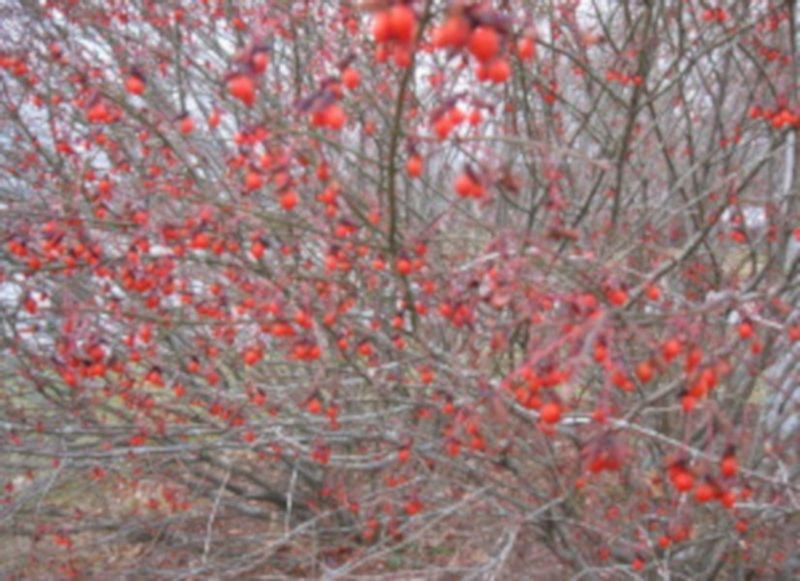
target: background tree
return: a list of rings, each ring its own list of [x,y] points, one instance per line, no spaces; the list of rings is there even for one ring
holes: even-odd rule
[[[0,571],[9,576],[241,577],[258,575],[465,578],[749,578],[797,574],[800,505],[798,167],[800,9],[795,1],[447,1],[377,2],[8,0],[2,3],[0,54],[0,289],[1,293],[0,478],[6,487],[0,511]]]

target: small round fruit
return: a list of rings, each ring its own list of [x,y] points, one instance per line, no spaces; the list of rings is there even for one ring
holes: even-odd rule
[[[738,471],[738,463],[735,456],[730,455],[723,458],[720,465],[720,470],[723,476],[730,478],[736,475]]]
[[[488,78],[493,82],[499,84],[506,82],[511,77],[511,68],[507,60],[503,58],[498,58],[493,60],[492,60],[488,66]]]
[[[341,76],[342,82],[348,89],[353,90],[359,86],[361,78],[359,73],[355,68],[349,67],[343,71]]]
[[[146,86],[144,80],[138,75],[131,75],[126,79],[125,84],[126,90],[130,93],[136,95],[141,95],[144,93]]]
[[[702,503],[708,502],[716,496],[716,492],[714,488],[710,484],[706,483],[701,483],[697,488],[695,492],[695,500]]]
[[[561,416],[561,407],[556,403],[550,402],[543,405],[540,410],[540,416],[541,420],[547,423],[551,424],[555,424],[560,420]]]
[[[693,488],[694,484],[694,477],[689,473],[684,471],[680,471],[673,479],[673,484],[678,491],[684,492],[688,492]]]
[[[389,11],[382,11],[375,15],[373,22],[372,31],[375,42],[382,43],[390,40],[392,34]]]
[[[636,372],[637,376],[642,383],[646,383],[650,381],[653,377],[654,373],[652,365],[648,361],[643,361],[638,364],[636,368]]]
[[[227,85],[228,92],[234,97],[249,107],[253,105],[255,98],[255,85],[252,79],[246,75],[236,75],[228,80]]]
[[[472,193],[476,185],[473,179],[469,175],[465,174],[461,174],[456,179],[454,187],[457,194],[462,197],[469,197]]]
[[[408,43],[412,41],[415,32],[416,24],[416,17],[412,9],[406,5],[394,5],[388,11],[389,26],[391,37],[395,40],[401,43]]]
[[[535,44],[532,38],[528,37],[522,37],[517,43],[517,54],[521,60],[527,60],[532,59],[535,55]]]
[[[499,51],[500,47],[500,38],[495,29],[487,26],[479,26],[471,33],[468,44],[468,48],[471,54],[479,61],[485,63],[493,59]]]
[[[409,176],[413,178],[418,178],[422,173],[423,167],[423,163],[422,158],[418,155],[412,155],[407,161],[406,165],[406,169]]]

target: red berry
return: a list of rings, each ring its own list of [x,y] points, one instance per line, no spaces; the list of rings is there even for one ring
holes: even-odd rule
[[[650,381],[654,375],[654,371],[652,366],[648,361],[643,361],[638,364],[636,368],[636,372],[637,376],[642,383],[646,383]]]
[[[686,355],[686,363],[685,368],[687,373],[692,371],[702,362],[703,356],[703,351],[698,347],[693,347]]]
[[[438,138],[442,140],[446,138],[454,127],[453,123],[449,117],[445,115],[443,115],[435,122],[434,127]]]
[[[412,57],[412,53],[410,49],[406,46],[402,45],[395,45],[393,53],[393,57],[395,64],[399,67],[404,68],[408,67],[411,63]]]
[[[405,507],[405,511],[410,517],[418,513],[422,510],[424,506],[420,500],[416,499],[413,499],[406,502]]]
[[[473,191],[476,185],[473,179],[469,175],[465,174],[460,174],[457,178],[455,182],[455,187],[456,193],[460,196],[465,197],[469,197]]]
[[[721,462],[720,466],[720,470],[723,476],[728,477],[732,477],[736,475],[738,471],[738,463],[735,456],[730,455],[724,457]]]
[[[263,257],[265,250],[264,244],[261,241],[257,240],[251,244],[250,252],[254,259],[259,260]]]
[[[607,359],[607,353],[608,355],[607,347],[601,343],[597,343],[594,348],[594,358],[596,362],[601,363]]]
[[[459,16],[454,16],[447,19],[441,26],[434,30],[432,37],[432,43],[436,48],[455,47],[463,46],[467,42],[470,33],[469,24],[465,19]]]
[[[511,68],[507,60],[502,58],[498,58],[493,60],[492,60],[488,67],[487,75],[489,80],[498,84],[506,82],[511,77]]]
[[[740,324],[738,328],[738,332],[740,337],[744,340],[750,339],[753,335],[753,325],[749,322],[745,321]]]
[[[678,491],[685,492],[689,491],[693,488],[694,482],[694,477],[689,473],[682,470],[675,475],[672,480],[674,486]]]
[[[672,338],[665,342],[662,348],[662,354],[665,360],[669,362],[679,355],[682,349],[681,343],[678,339]]]
[[[264,73],[269,64],[269,54],[264,50],[260,50],[255,52],[251,58],[251,65],[253,70],[258,74]]]
[[[627,294],[624,290],[620,289],[610,289],[607,293],[607,298],[612,305],[617,306],[622,306],[627,302],[628,298]]]
[[[347,88],[351,90],[355,89],[359,86],[360,82],[360,75],[358,71],[354,68],[348,67],[343,71],[341,76],[342,82]]]
[[[126,90],[130,93],[136,95],[140,95],[144,93],[146,86],[144,80],[138,75],[131,75],[126,79],[125,84]]]
[[[645,290],[645,293],[648,299],[652,301],[658,301],[661,297],[661,292],[659,288],[655,285],[648,285]]]
[[[395,40],[401,43],[408,43],[412,41],[415,32],[416,24],[416,17],[412,9],[406,5],[394,5],[388,11],[389,26],[391,37]]]
[[[728,490],[720,495],[720,501],[722,505],[726,508],[730,509],[735,506],[736,498],[736,494],[732,491]]]
[[[182,118],[179,125],[180,132],[186,135],[190,134],[194,129],[194,123],[191,117],[187,115]]]
[[[241,74],[230,78],[227,83],[228,92],[234,97],[249,107],[253,105],[255,98],[255,83],[249,76]]]
[[[423,163],[422,158],[418,155],[412,155],[408,160],[406,165],[406,169],[410,177],[415,178],[419,177],[422,173],[423,167]]]
[[[376,49],[375,54],[375,58],[376,62],[381,63],[386,62],[389,56],[389,52],[387,46],[381,43]]]
[[[493,28],[486,26],[478,26],[470,35],[468,47],[471,54],[479,61],[484,63],[489,61],[496,56],[500,48],[500,39],[498,34]]]
[[[318,398],[314,397],[307,402],[306,407],[307,411],[312,414],[319,414],[321,410],[321,403]]]
[[[291,211],[298,203],[298,197],[295,191],[289,191],[280,196],[280,204],[283,209],[287,211]]]
[[[346,115],[342,108],[337,104],[332,104],[322,111],[322,123],[331,129],[338,130],[344,126],[347,120]]]
[[[263,184],[263,180],[261,176],[257,173],[253,171],[249,171],[245,177],[245,189],[248,191],[253,191],[259,189]]]
[[[716,495],[716,491],[713,486],[706,482],[704,482],[698,486],[695,492],[695,500],[702,503],[707,502],[713,499]]]
[[[517,43],[517,51],[518,55],[521,60],[528,60],[534,57],[535,53],[535,44],[532,38],[528,37],[522,37]]]
[[[490,79],[489,68],[488,64],[484,63],[478,63],[478,64],[475,70],[476,79],[481,82],[488,82]]]
[[[373,21],[372,31],[374,40],[378,43],[382,43],[391,39],[391,25],[388,11],[382,11],[377,13]]]
[[[246,349],[243,355],[243,359],[246,365],[250,366],[255,364],[262,358],[262,353],[260,349],[256,347]]]
[[[397,262],[396,266],[398,273],[404,276],[409,275],[412,271],[412,266],[411,261],[405,258],[400,258]]]
[[[543,405],[540,410],[540,416],[541,420],[547,423],[552,424],[556,423],[560,420],[561,414],[561,408],[559,404],[550,402]]]
[[[446,448],[447,454],[452,457],[457,457],[460,453],[460,441],[452,439],[447,442]]]

